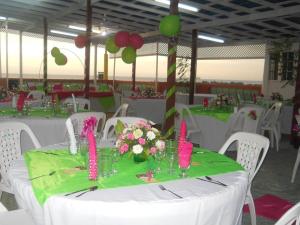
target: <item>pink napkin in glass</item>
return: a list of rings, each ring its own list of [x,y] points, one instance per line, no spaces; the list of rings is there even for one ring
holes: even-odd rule
[[[88,131],[87,136],[88,141],[89,145],[89,179],[92,180],[96,180],[98,175],[97,155],[96,144],[96,142],[95,137],[93,131]]]
[[[209,101],[208,103],[208,98],[204,98],[203,101],[203,105],[204,107],[208,107]]]
[[[186,142],[187,126],[185,120],[182,120],[181,123],[179,136],[178,143],[178,153],[181,152],[182,148],[182,145]]]
[[[182,144],[182,148],[181,150],[178,154],[178,156],[179,164],[180,168],[189,168],[191,159],[192,152],[193,148],[193,144],[190,142],[185,142]]]

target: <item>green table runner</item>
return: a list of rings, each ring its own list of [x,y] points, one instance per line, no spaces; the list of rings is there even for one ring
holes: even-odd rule
[[[63,118],[67,118],[70,116],[68,112],[67,112],[63,109],[61,109],[61,112],[54,114],[53,110],[52,109],[36,108],[31,108],[27,116],[25,117],[43,117],[47,118],[54,117]],[[23,116],[18,112],[15,110],[17,109],[9,108],[1,108],[0,111],[0,116],[10,116],[14,117]],[[88,112],[85,110],[81,110],[78,112]]]
[[[208,116],[213,117],[221,121],[226,122],[228,121],[233,112],[233,108],[231,107],[210,107],[206,108],[201,106],[197,106],[189,108],[192,114],[195,115]]]
[[[32,151],[26,152],[25,157],[26,164],[28,168],[30,178],[34,178],[42,175],[46,175],[32,180],[33,189],[39,203],[43,204],[47,198],[53,195],[71,192],[97,185],[99,189],[136,185],[148,183],[146,181],[137,177],[138,174],[145,174],[149,167],[149,162],[145,162],[137,164],[133,162],[133,159],[127,154],[122,156],[120,160],[115,165],[115,167],[118,172],[114,175],[108,178],[101,178],[97,181],[88,181],[88,171],[84,169],[78,169],[78,167],[84,166],[84,158],[79,155],[71,156],[68,150],[57,150],[55,151],[48,151],[59,155],[46,154],[38,151]],[[223,155],[203,149],[197,148],[193,149],[199,152],[194,154],[193,153],[191,166],[188,172],[188,177],[197,177],[207,175],[212,175],[241,170],[243,170],[239,164]],[[155,182],[159,182],[179,179],[180,170],[178,168],[174,175],[169,175],[167,172],[168,165],[165,159],[161,164],[161,173],[155,176]],[[52,171],[56,171],[53,175],[49,176]]]

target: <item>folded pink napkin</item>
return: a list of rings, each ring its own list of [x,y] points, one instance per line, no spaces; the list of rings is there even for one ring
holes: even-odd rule
[[[95,137],[93,131],[88,131],[87,135],[89,150],[89,179],[92,180],[96,180],[98,175],[97,155],[96,146],[96,142]]]
[[[182,142],[182,147],[180,152],[178,154],[179,164],[180,168],[188,168],[190,165],[191,157],[193,148],[193,144],[190,142],[184,142],[183,144]]]

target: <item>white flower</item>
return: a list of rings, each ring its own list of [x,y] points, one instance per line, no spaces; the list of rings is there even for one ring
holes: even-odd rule
[[[138,154],[142,153],[143,149],[143,147],[139,144],[133,146],[133,150],[132,150],[134,154]]]
[[[163,141],[159,140],[157,142],[156,140],[155,146],[159,149],[157,150],[163,151],[165,148],[165,142]]]
[[[135,139],[137,139],[141,137],[142,137],[143,133],[144,132],[140,129],[135,129],[137,130],[134,130],[133,134]]]
[[[123,130],[123,134],[126,134],[127,132],[133,130],[130,128],[126,128]]]
[[[119,148],[121,146],[122,142],[121,140],[117,140],[116,143],[116,147]]]
[[[152,131],[148,131],[146,135],[148,140],[150,140],[150,141],[155,139],[156,137],[155,133]]]
[[[159,130],[153,127],[151,128],[153,132],[154,130],[154,132],[159,133]]]

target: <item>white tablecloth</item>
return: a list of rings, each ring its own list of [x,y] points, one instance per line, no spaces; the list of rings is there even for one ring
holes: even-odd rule
[[[166,104],[166,100],[164,99],[139,99],[123,98],[123,102],[128,103],[129,105],[129,111],[132,111],[134,116],[135,116],[147,119],[160,124],[164,122],[165,110]]]
[[[39,205],[34,195],[25,164],[22,158],[14,163],[9,172],[9,177],[18,205],[26,210],[33,218],[37,225],[136,225],[164,225],[168,224],[177,225],[236,225],[244,202],[248,181],[248,175],[242,171],[213,176],[213,177],[229,185],[226,187],[197,180],[192,178],[173,181],[163,183],[166,188],[170,189],[183,197],[183,199],[179,199],[170,193],[159,189],[158,184],[151,184],[119,188],[100,190],[88,193],[79,198],[72,196],[65,197],[64,195],[50,197],[43,206]]]
[[[42,146],[46,146],[66,141],[66,128],[65,123],[66,119],[62,118],[41,118],[37,117],[33,118],[27,117],[22,118],[6,117],[0,117],[0,123],[6,121],[13,121],[22,122],[26,124],[31,128],[33,132],[37,137],[39,141]],[[22,151],[30,149],[34,148],[32,143],[28,136],[29,135],[23,135],[22,133],[21,140],[21,145]]]

